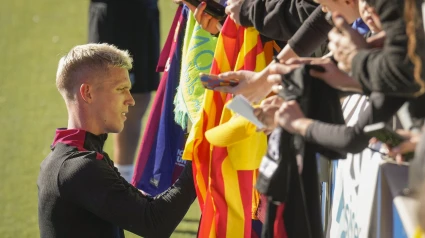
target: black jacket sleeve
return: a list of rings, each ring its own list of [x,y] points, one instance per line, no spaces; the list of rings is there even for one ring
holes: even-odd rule
[[[184,216],[196,197],[192,173],[192,167],[189,161],[179,179],[168,190],[154,198],[147,197],[119,176],[117,172],[112,169],[110,165],[101,160],[87,160],[80,164],[79,167],[66,174],[61,174],[60,179],[62,184],[61,189],[61,196],[65,196],[71,199],[75,202],[99,217],[135,234],[145,237],[169,237]]]
[[[245,0],[243,3],[239,14],[241,25],[245,27],[254,27],[263,35],[272,39],[280,41],[288,41],[308,17],[316,8],[319,5],[312,0]]]
[[[382,22],[383,29],[386,33],[386,38],[383,49],[372,49],[360,50],[353,60],[352,67],[353,77],[359,81],[363,87],[363,91],[367,94],[373,91],[382,92],[388,95],[409,96],[414,92],[418,91],[419,87],[414,82],[413,71],[414,67],[407,55],[408,37],[406,34],[406,23],[404,17],[404,0],[372,0],[371,3],[375,8],[379,15]],[[423,44],[424,44],[423,30],[422,26],[418,26],[416,31],[417,45],[416,51],[421,58],[423,63],[425,61]],[[421,8],[418,6],[419,14]]]
[[[305,137],[307,141],[320,145],[333,150],[345,153],[358,153],[368,146],[370,137],[363,133],[363,128],[367,125],[380,122],[387,122],[407,100],[405,98],[384,96],[382,93],[372,93],[370,96],[370,101],[369,105],[362,114],[360,114],[358,121],[352,128],[345,125],[340,125],[330,124],[318,121],[313,122],[308,128]]]
[[[319,5],[296,32],[288,42],[289,45],[296,54],[300,57],[306,57],[311,56],[314,51],[324,43],[327,41],[329,32],[333,26],[328,23],[325,18],[326,13],[323,12]]]

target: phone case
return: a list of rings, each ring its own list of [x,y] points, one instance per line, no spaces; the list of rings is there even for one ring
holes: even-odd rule
[[[217,87],[222,86],[235,86],[239,83],[237,81],[229,80],[224,80],[217,77],[219,76],[215,75],[201,74],[200,77],[200,79],[202,83],[205,88],[213,90]]]
[[[184,0],[187,2],[196,7],[202,2],[206,2],[207,6],[205,10],[204,11],[216,19],[220,21],[224,19],[227,15],[225,12],[225,7],[219,3],[218,3],[213,0]]]

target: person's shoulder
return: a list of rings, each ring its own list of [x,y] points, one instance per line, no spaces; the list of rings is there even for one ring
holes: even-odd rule
[[[78,181],[85,182],[83,181],[87,179],[97,175],[98,174],[102,174],[106,171],[111,170],[111,166],[107,164],[102,155],[95,151],[74,150],[73,152],[69,154],[62,164],[59,173],[59,181],[62,186],[69,184],[78,183]]]

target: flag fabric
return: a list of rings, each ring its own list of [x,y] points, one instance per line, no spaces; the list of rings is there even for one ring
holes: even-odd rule
[[[181,45],[183,40],[183,36],[186,14],[182,11],[182,7],[178,7],[177,11],[165,46],[161,54],[158,69],[165,69],[157,92],[154,101],[142,141],[140,152],[137,159],[134,176],[132,182],[134,186],[153,196],[158,194],[164,191],[172,185],[185,166],[185,162],[181,160],[181,156],[185,142],[184,135],[185,134],[181,127],[174,122],[174,118],[173,111],[174,107],[173,102],[179,77],[180,67]]]
[[[206,90],[199,119],[193,126],[188,138],[183,155],[184,159],[192,161],[195,185],[202,213],[199,230],[198,237],[255,237],[252,218],[255,218],[259,200],[259,193],[253,188],[256,180],[259,165],[267,147],[267,139],[264,133],[256,131],[256,127],[245,119],[235,115],[224,106],[233,96],[210,90]],[[217,42],[211,74],[243,69],[255,71],[259,71],[266,67],[267,59],[271,60],[272,51],[266,56],[259,33],[253,28],[244,28],[236,25],[233,21],[228,19],[224,24]]]
[[[217,37],[213,36],[208,32],[202,29],[200,25],[196,21],[192,13],[189,13],[186,27],[184,43],[183,44],[183,53],[181,63],[180,81],[174,103],[175,105],[175,120],[182,128],[186,129],[189,119],[192,124],[198,119],[205,90],[200,80],[199,75],[201,73],[209,73],[210,71],[213,60],[215,46],[216,48]]]

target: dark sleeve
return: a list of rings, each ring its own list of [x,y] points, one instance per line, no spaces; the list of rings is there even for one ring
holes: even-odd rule
[[[388,95],[401,95],[408,96],[415,92],[420,88],[414,82],[413,70],[414,68],[412,63],[407,56],[408,37],[406,34],[406,23],[404,17],[404,0],[378,0],[373,1],[375,8],[379,15],[382,22],[382,28],[386,33],[386,37],[383,49],[372,49],[360,50],[353,60],[352,67],[353,77],[361,83],[364,92],[367,94],[373,91],[382,92]],[[418,25],[416,34],[417,38],[417,47],[416,51],[424,63],[423,34],[423,27]]]
[[[422,95],[409,101],[408,108],[409,113],[412,120],[412,127],[409,129],[417,128],[415,129],[420,129],[422,128],[424,124],[425,114],[425,94],[422,94]]]
[[[387,97],[380,93],[372,93],[369,100],[369,105],[364,112],[360,114],[358,121],[352,128],[345,125],[338,125],[330,124],[318,121],[314,121],[308,128],[306,133],[305,138],[308,141],[336,151],[344,153],[358,153],[368,146],[370,137],[363,133],[363,128],[367,125],[380,122],[387,122],[407,100],[403,98],[393,97]]]
[[[145,237],[169,237],[179,223],[183,218],[196,197],[192,175],[192,167],[189,161],[179,178],[168,190],[154,198],[145,197],[141,192],[121,178],[108,164],[101,160],[92,160],[88,159],[72,170],[66,170],[71,172],[62,174],[59,179],[62,181],[61,192],[61,196],[65,196],[83,207],[99,217],[135,234]]]
[[[326,20],[325,17],[326,13],[322,11],[319,5],[314,11],[307,19],[288,42],[289,45],[296,54],[300,57],[307,57],[312,55],[317,48],[321,46],[321,44],[325,43],[328,38],[328,34],[332,27]]]
[[[312,0],[266,0],[268,1],[260,0],[245,0],[243,3],[239,14],[241,25],[245,27],[255,27],[261,34],[274,40],[285,41],[289,40],[292,36],[318,5]]]

